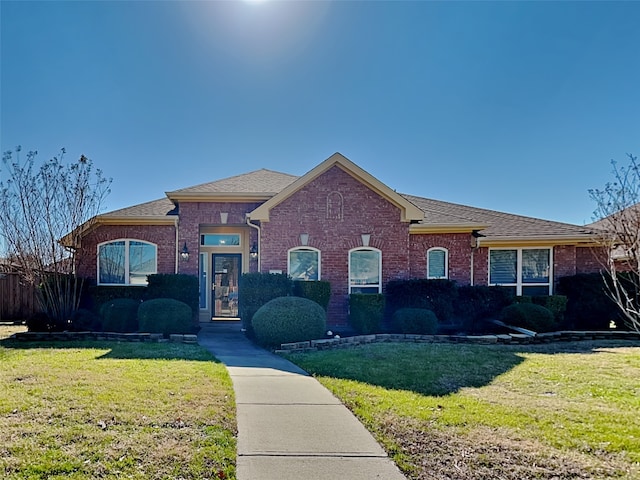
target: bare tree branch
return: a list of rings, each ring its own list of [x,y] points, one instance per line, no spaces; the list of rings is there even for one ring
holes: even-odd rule
[[[111,179],[106,179],[100,169],[94,170],[92,161],[83,155],[74,163],[64,163],[65,152],[63,148],[59,155],[39,165],[36,161],[37,151],[29,151],[23,161],[20,146],[13,151],[8,151],[3,154],[0,178],[0,255],[9,259],[18,269],[24,280],[33,285],[39,286],[40,300],[46,312],[60,326],[64,326],[79,305],[82,281],[75,273],[75,244],[60,240],[98,214],[109,191]]]

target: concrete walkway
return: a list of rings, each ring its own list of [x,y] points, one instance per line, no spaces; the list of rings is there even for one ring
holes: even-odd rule
[[[339,479],[362,480],[382,479],[389,480],[405,480],[405,478],[371,435],[346,407],[318,382],[291,362],[256,346],[246,339],[237,322],[204,324],[198,336],[199,344],[213,353],[227,368],[232,379],[236,398],[238,433],[237,480],[316,480]]]

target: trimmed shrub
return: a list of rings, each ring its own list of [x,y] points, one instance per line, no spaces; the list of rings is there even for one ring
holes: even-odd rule
[[[393,312],[401,308],[418,308],[427,309],[433,311],[441,322],[446,323],[452,323],[454,316],[454,305],[457,300],[457,289],[454,281],[441,279],[436,280],[424,279],[413,279],[411,280],[395,280],[391,281],[387,284],[386,291],[387,307],[389,312]]]
[[[248,336],[253,336],[252,323],[252,319],[257,310],[271,300],[281,297],[291,295],[292,286],[290,278],[285,274],[253,273],[246,273],[240,276],[239,287],[239,313]]]
[[[26,323],[29,332],[47,332],[56,330],[55,326],[55,322],[51,319],[47,313],[43,312],[36,312],[27,318]]]
[[[532,303],[515,303],[504,308],[501,313],[500,318],[503,322],[509,325],[528,329],[537,332],[546,332],[553,331],[556,326],[552,312],[543,306]]]
[[[598,273],[592,274],[581,274],[559,278],[557,292],[568,297],[564,325],[567,328],[578,330],[608,330],[611,321],[615,321],[618,326],[623,325],[621,314],[617,305],[606,294],[604,281],[602,275]]]
[[[75,331],[102,331],[102,323],[100,317],[92,311],[85,309],[78,309],[73,314],[71,320],[71,328]]]
[[[314,301],[320,305],[326,312],[330,301],[331,291],[331,287],[329,281],[293,281],[293,295],[300,297],[309,299]]]
[[[481,328],[484,321],[498,318],[503,308],[513,303],[514,297],[511,290],[505,288],[492,286],[462,286],[457,288],[458,292],[457,300],[454,306],[454,313],[464,328],[470,331],[476,331]]]
[[[563,323],[565,314],[567,307],[568,298],[563,295],[552,295],[550,296],[538,296],[532,297],[532,302],[535,304],[540,305],[550,310],[554,316],[554,321],[560,325]]]
[[[252,319],[253,329],[256,340],[261,344],[267,346],[275,346],[284,343],[303,341],[314,339],[323,338],[326,330],[326,314],[323,308],[317,303],[307,298],[293,297],[279,297],[268,302],[257,310]]]
[[[392,318],[392,323],[396,330],[402,333],[430,335],[436,333],[438,326],[438,320],[434,312],[425,309],[405,308],[395,311]]]
[[[149,300],[163,298],[168,298],[177,300],[186,304],[191,308],[193,316],[197,315],[199,308],[199,281],[197,276],[184,274],[154,274],[148,276],[148,287],[147,285],[144,300]]]
[[[352,328],[359,334],[369,334],[379,332],[382,319],[384,314],[385,298],[383,294],[349,294],[349,322]]]
[[[138,320],[140,331],[152,333],[161,333],[165,335],[174,334],[190,333],[192,330],[192,311],[190,306],[183,302],[169,298],[159,298],[146,301],[141,304],[138,310]]]
[[[142,302],[146,297],[146,288],[142,286],[106,286],[102,285],[98,286],[93,285],[88,288],[88,298],[84,303],[88,308],[102,316],[101,312],[103,305],[117,299],[130,299],[134,300],[138,303]]]
[[[120,298],[103,303],[100,309],[100,316],[102,319],[102,325],[103,331],[112,332],[129,333],[138,331],[138,324],[137,315],[140,302],[131,298]]]

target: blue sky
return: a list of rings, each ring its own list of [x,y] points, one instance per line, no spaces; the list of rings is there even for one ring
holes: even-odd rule
[[[85,154],[114,181],[105,208],[110,210],[162,197],[165,192],[262,168],[302,175],[337,150],[399,192],[577,224],[590,223],[595,206],[586,192],[611,180],[610,159],[624,161],[626,153],[640,154],[640,2],[243,2],[97,2],[1,2],[1,145],[3,152],[19,144],[28,150],[38,150],[43,161],[65,146],[70,160]]]

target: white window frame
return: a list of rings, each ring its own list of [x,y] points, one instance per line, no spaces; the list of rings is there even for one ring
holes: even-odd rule
[[[488,266],[487,270],[488,280],[488,285],[493,286],[516,287],[516,295],[519,296],[523,295],[523,287],[548,287],[548,296],[553,294],[554,273],[553,270],[553,247],[531,247],[519,247],[489,248],[488,255]],[[549,250],[549,279],[548,283],[523,283],[522,278],[522,253],[527,250]],[[491,283],[491,251],[517,251],[516,270],[516,283]]]
[[[133,284],[128,282],[130,278],[130,242],[137,242],[152,246],[154,247],[155,253],[154,272],[149,274],[157,274],[158,256],[158,245],[149,241],[133,238],[119,238],[99,243],[96,248],[96,281],[97,285],[116,286],[147,286],[147,281],[143,284]],[[105,245],[117,242],[124,242],[125,251],[124,254],[124,273],[125,283],[106,283],[100,282],[100,248]]]
[[[382,255],[382,251],[376,248],[370,247],[357,247],[349,250],[348,255],[348,293],[351,294],[353,289],[364,288],[373,288],[377,287],[377,293],[382,293],[382,266],[383,260]],[[351,258],[353,253],[360,251],[374,251],[379,254],[378,271],[378,284],[368,284],[364,285],[352,284],[352,269]]]
[[[428,279],[449,279],[448,256],[448,250],[443,247],[432,247],[427,250],[426,255],[427,264],[426,277]],[[429,272],[430,270],[429,266],[430,260],[429,254],[435,251],[440,251],[444,252],[444,276],[430,276]]]
[[[287,253],[287,271],[289,276],[291,276],[291,253],[299,251],[307,251],[316,252],[318,260],[317,263],[317,281],[321,280],[321,251],[317,248],[306,246],[300,246],[289,249]],[[314,281],[310,280],[297,279],[293,278],[293,280],[298,281]]]

